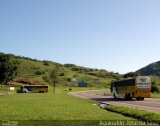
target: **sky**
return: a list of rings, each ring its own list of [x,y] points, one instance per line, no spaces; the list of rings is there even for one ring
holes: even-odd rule
[[[70,63],[85,67],[103,69],[123,74],[128,72],[135,71],[149,64],[160,60],[160,0],[0,0],[0,52],[9,53],[34,58],[41,60],[48,60],[64,64],[66,63]]]

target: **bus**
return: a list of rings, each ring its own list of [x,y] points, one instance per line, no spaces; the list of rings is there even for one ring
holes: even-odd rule
[[[21,86],[20,88],[21,92],[26,93],[47,93],[48,91],[48,86],[40,85],[24,85],[26,86]]]
[[[144,98],[148,98],[152,95],[150,95],[151,85],[151,81],[149,76],[136,76],[138,77],[124,79],[120,80],[114,81],[111,82],[111,92],[113,96],[115,99],[119,97],[122,97],[128,100],[132,100],[130,99],[135,98],[138,100],[144,100]]]

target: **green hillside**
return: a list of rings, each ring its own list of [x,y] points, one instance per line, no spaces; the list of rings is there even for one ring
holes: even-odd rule
[[[153,75],[160,76],[160,61],[157,62],[153,63],[152,63],[138,70],[137,72],[142,75]]]
[[[89,68],[73,65],[75,64],[62,64],[51,61],[47,61],[45,60],[41,61],[36,59],[27,58],[29,57],[16,56],[12,54],[7,54],[1,53],[2,57],[4,55],[9,55],[11,59],[16,60],[18,63],[18,72],[17,76],[11,84],[19,84],[23,83],[36,84],[42,84],[49,85],[51,84],[51,80],[50,77],[51,71],[53,71],[55,70],[57,74],[57,86],[78,86],[78,84],[81,80],[84,83],[86,83],[88,87],[100,87],[102,88],[109,84],[111,80],[116,79],[121,77],[121,75],[117,73],[109,72],[105,70],[101,69],[102,70]]]
[[[141,75],[151,76],[152,83],[153,81],[157,84],[160,85],[160,61],[156,62],[155,62],[148,65],[136,71],[136,73],[140,74]]]

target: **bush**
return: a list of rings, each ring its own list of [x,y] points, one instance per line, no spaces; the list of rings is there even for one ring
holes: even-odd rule
[[[125,78],[131,77],[135,77],[138,76],[138,73],[132,72],[130,72],[125,74],[122,76]]]
[[[45,75],[44,74],[43,79],[44,81],[49,83],[50,81],[50,80],[49,76]]]
[[[36,71],[35,74],[38,75],[42,75],[42,72],[40,71]]]
[[[110,111],[114,112],[127,116],[138,119],[139,120],[140,120],[153,123],[160,124],[160,114],[146,111],[144,110],[142,110],[131,108],[118,106],[110,105],[105,108],[109,111]]]
[[[49,62],[44,60],[43,63],[44,64],[42,65],[49,66]]]
[[[72,64],[64,64],[65,67],[76,67],[76,65]]]
[[[66,73],[63,73],[59,74],[59,76],[64,76],[65,74]]]
[[[16,92],[18,93],[22,93],[24,92],[20,89],[17,89]]]
[[[154,82],[152,82],[151,87],[151,92],[154,93],[159,93],[159,89],[157,84]]]

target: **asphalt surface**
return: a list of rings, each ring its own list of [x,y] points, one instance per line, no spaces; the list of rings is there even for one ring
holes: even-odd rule
[[[87,99],[93,100],[101,103],[110,104],[121,106],[124,106],[136,108],[144,109],[148,111],[156,112],[160,113],[160,99],[152,98],[145,98],[144,101],[138,101],[135,99],[128,101],[122,98],[114,99],[111,95],[109,90],[94,90],[92,91],[88,91],[74,92],[70,92],[69,94],[74,96],[82,98]]]

